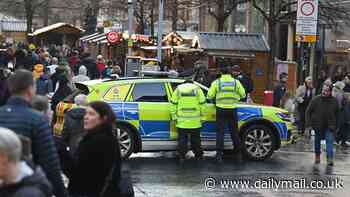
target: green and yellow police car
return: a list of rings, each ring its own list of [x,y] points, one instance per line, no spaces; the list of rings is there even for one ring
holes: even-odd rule
[[[176,87],[184,81],[183,79],[160,78],[156,79],[152,78],[121,78],[116,80],[107,79],[105,80],[94,80],[76,84],[77,90],[65,102],[61,102],[57,107],[57,122],[54,129],[56,134],[59,135],[62,128],[64,112],[68,109],[74,107],[72,103],[74,96],[80,93],[86,94],[89,101],[101,100],[110,104],[117,117],[115,124],[118,134],[123,158],[128,158],[132,153],[154,151],[172,151],[177,149],[177,135],[175,125],[171,120],[170,111],[171,104],[170,99]],[[243,144],[243,152],[246,157],[253,160],[263,160],[270,157],[275,150],[279,149],[282,144],[291,143],[294,137],[294,129],[289,114],[284,110],[278,108],[267,106],[240,103],[237,109],[239,120],[239,135]],[[215,150],[216,140],[216,128],[215,105],[207,102],[204,112],[205,117],[201,131],[202,146],[204,150]],[[232,150],[233,147],[228,129],[225,138],[225,150]],[[204,93],[207,94],[208,88],[202,85],[197,83]]]

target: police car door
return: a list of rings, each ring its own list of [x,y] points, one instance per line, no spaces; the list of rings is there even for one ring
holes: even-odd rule
[[[138,114],[139,130],[142,140],[142,149],[145,150],[171,149],[173,145],[169,144],[170,136],[169,132],[170,128],[170,105],[167,91],[166,83],[162,82],[142,82],[140,83],[135,83],[133,90],[131,94],[131,100],[138,105]]]

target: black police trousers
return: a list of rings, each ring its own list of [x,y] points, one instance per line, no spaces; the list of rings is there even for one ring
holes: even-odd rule
[[[191,145],[191,149],[192,149],[196,157],[199,157],[203,155],[203,152],[201,147],[200,128],[196,129],[187,129],[177,128],[178,134],[178,146],[180,157],[184,158],[188,151],[188,146],[187,148],[188,140],[188,136],[190,136]]]
[[[231,136],[231,137],[235,151],[240,151],[241,147],[240,139],[238,133],[238,119],[237,110],[235,109],[226,109],[217,107],[216,110],[216,122],[217,126],[216,139],[216,149],[217,153],[222,153],[224,148],[224,137],[225,129],[228,128],[230,132]]]

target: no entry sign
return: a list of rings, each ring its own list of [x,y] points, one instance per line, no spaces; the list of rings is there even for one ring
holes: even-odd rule
[[[316,42],[317,27],[318,13],[318,0],[298,0],[297,18],[296,29],[296,41],[301,42]]]
[[[114,44],[119,42],[121,38],[120,37],[118,33],[116,32],[109,32],[107,35],[107,39],[109,43]]]

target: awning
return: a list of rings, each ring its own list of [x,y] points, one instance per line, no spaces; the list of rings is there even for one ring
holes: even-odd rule
[[[88,35],[84,36],[79,39],[81,41],[83,41],[91,37],[98,35],[100,33],[95,33]]]
[[[217,33],[219,32],[208,33],[200,32],[193,41],[192,47],[203,49],[207,51],[212,50],[235,51],[246,51],[265,52],[269,52],[270,48],[263,34],[243,33]]]

